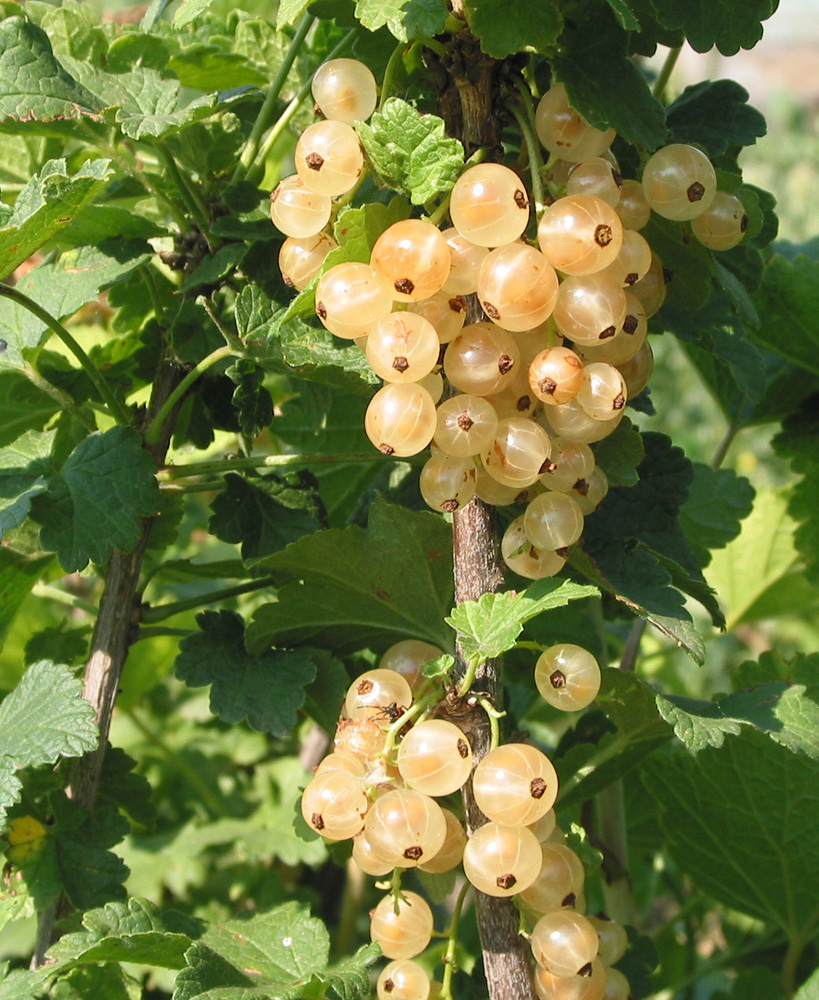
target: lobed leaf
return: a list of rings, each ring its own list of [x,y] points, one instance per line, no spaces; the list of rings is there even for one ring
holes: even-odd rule
[[[718,156],[733,146],[745,146],[753,144],[767,132],[764,116],[754,108],[747,104],[748,92],[739,84],[731,80],[707,80],[687,87],[666,109],[666,117],[672,140],[679,143],[695,144],[701,147],[711,156]]]
[[[418,38],[430,37],[440,34],[444,29],[448,15],[447,6],[440,0],[381,0],[356,0],[355,16],[365,28],[373,32],[386,25],[392,34],[401,41],[408,42]]]
[[[464,8],[470,28],[480,41],[482,51],[497,59],[503,59],[531,45],[539,51],[549,51],[556,45],[563,27],[563,16],[557,5],[543,3],[538,0],[518,0],[511,5],[501,0],[465,0]]]
[[[722,54],[728,56],[736,54],[740,48],[751,49],[763,35],[763,22],[772,15],[778,4],[778,0],[750,0],[739,7],[729,0],[652,0],[657,15],[662,24],[670,28],[681,28],[692,47],[698,52],[706,52],[715,45]]]

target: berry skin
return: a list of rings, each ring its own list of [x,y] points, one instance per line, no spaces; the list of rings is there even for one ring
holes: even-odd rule
[[[288,237],[303,238],[317,235],[327,225],[331,212],[332,204],[329,196],[310,191],[298,175],[292,175],[283,179],[270,196],[270,208],[271,220],[276,227]]]
[[[414,383],[390,383],[381,388],[372,398],[365,414],[365,430],[371,442],[384,454],[405,457],[416,454],[426,448],[432,439],[436,425],[435,405],[426,389]]]
[[[553,645],[539,657],[535,667],[535,683],[541,696],[550,704],[563,711],[577,711],[588,706],[598,696],[601,680],[600,667],[595,657],[582,647],[568,643]]]
[[[328,771],[316,776],[309,782],[302,795],[301,804],[302,815],[310,827],[329,840],[343,840],[352,837],[362,829],[368,806],[365,784],[363,779],[345,771]]]
[[[278,263],[284,282],[301,292],[319,273],[324,261],[331,250],[336,249],[337,243],[326,233],[321,232],[307,237],[290,237],[283,242],[279,252]]]
[[[450,870],[461,863],[467,838],[463,826],[454,814],[446,809],[442,809],[447,825],[447,831],[444,845],[431,861],[419,866],[420,870],[430,873],[442,873]]]
[[[409,685],[405,678],[394,670],[374,669],[365,672],[355,679],[349,687],[345,701],[345,708],[349,717],[353,720],[383,717],[384,708],[395,705],[405,710],[412,704],[412,693]]]
[[[431,644],[418,640],[401,640],[388,648],[377,665],[381,668],[393,670],[403,675],[408,682],[412,690],[416,690],[424,680],[421,670],[422,665],[427,662],[443,655],[443,650]]]
[[[592,963],[598,952],[598,934],[587,918],[571,910],[563,909],[543,915],[534,927],[531,939],[532,952],[538,964],[554,975],[563,976],[581,975],[586,966]]]
[[[339,58],[323,63],[314,75],[312,83],[312,96],[325,118],[351,125],[356,121],[364,121],[374,112],[377,101],[377,90],[375,78],[367,66],[357,60],[346,58]]]
[[[558,280],[554,269],[543,254],[526,244],[514,243],[491,251],[482,264],[477,283],[477,294],[484,311],[494,323],[509,331],[522,331],[531,329],[543,323],[552,313],[558,295]]]
[[[524,527],[524,516],[522,515],[513,520],[506,529],[501,541],[501,553],[505,563],[512,571],[525,578],[534,580],[546,578],[556,575],[565,565],[567,555],[550,550],[540,549],[533,545],[526,534]]]
[[[430,373],[437,363],[440,349],[440,344],[436,331],[430,322],[419,315],[405,311],[391,313],[379,320],[374,329],[368,335],[365,351],[368,362],[373,371],[386,382],[399,383],[416,382]]]
[[[741,243],[747,230],[749,220],[742,203],[737,197],[728,193],[718,191],[709,207],[704,213],[693,220],[691,226],[693,234],[700,243],[713,250],[722,251],[731,249]]]
[[[476,469],[472,458],[462,458],[440,452],[433,455],[421,469],[419,480],[420,492],[427,505],[434,510],[453,513],[466,505],[474,497],[476,488]]]
[[[614,262],[620,252],[623,240],[623,224],[611,205],[591,195],[574,195],[559,199],[545,211],[538,226],[538,243],[545,257],[554,268],[569,275],[589,275],[602,270]]]
[[[346,262],[330,268],[321,276],[316,287],[316,312],[322,324],[335,335],[347,339],[354,339],[367,332],[391,312],[392,298],[389,282],[378,271],[366,264],[355,262]]]
[[[512,379],[514,371],[519,362],[520,354],[519,348],[510,334],[491,323],[476,323],[465,326],[447,346],[444,358],[444,371],[450,382],[461,392],[482,396],[491,395],[501,391]]]
[[[394,300],[405,302],[418,302],[440,291],[450,271],[451,261],[450,250],[441,232],[431,223],[417,219],[406,219],[393,224],[379,236],[373,248],[370,263],[390,281]]]
[[[384,956],[393,959],[410,959],[418,955],[428,946],[434,925],[433,916],[429,906],[421,896],[414,892],[406,891],[397,900],[391,895],[385,896],[372,911],[370,925],[371,938],[380,945]]]
[[[483,247],[499,247],[513,242],[519,238],[524,231],[529,219],[529,203],[524,183],[511,169],[496,163],[482,163],[469,168],[459,177],[452,189],[450,204],[450,215],[453,225],[459,234],[471,243]]]
[[[558,782],[554,767],[546,755],[529,744],[512,743],[502,745],[486,754],[476,768],[473,777],[473,789],[477,805],[490,820],[511,826],[524,826],[534,822],[551,809],[557,796]]]
[[[539,1000],[603,1000],[607,979],[608,971],[600,960],[595,958],[583,974],[568,976],[557,976],[540,966],[535,969],[535,990]]]
[[[568,493],[564,493],[548,491],[534,498],[528,506],[524,514],[524,529],[529,539],[536,547],[548,550],[558,550],[566,548],[574,544],[582,535],[584,519],[576,500]]]
[[[599,156],[608,149],[615,137],[614,129],[600,131],[592,126],[570,105],[564,84],[557,83],[541,98],[536,109],[535,122],[538,139],[549,152],[565,161],[576,163],[589,158]]]
[[[636,180],[628,179],[623,181],[620,191],[620,197],[615,208],[625,228],[632,230],[640,230],[647,224],[651,216],[651,207],[646,199],[641,183]]]
[[[301,135],[296,145],[295,160],[297,173],[307,188],[318,193],[332,197],[346,193],[355,185],[363,167],[363,154],[357,135],[349,125],[336,121],[321,121],[309,126]]]
[[[383,969],[378,978],[376,986],[377,1000],[429,1000],[431,989],[431,983],[426,973],[419,964],[411,960],[401,960],[391,962]]]
[[[529,368],[529,383],[533,393],[542,401],[552,406],[558,406],[568,402],[576,396],[582,385],[583,371],[583,363],[579,356],[569,348],[559,346],[546,349],[536,356],[532,361]]]
[[[416,790],[435,797],[447,795],[460,789],[469,777],[472,769],[472,749],[464,733],[455,725],[447,721],[434,719],[418,723],[409,731],[400,744],[397,761],[399,772],[406,783]]]
[[[467,878],[476,888],[490,896],[503,897],[518,894],[533,883],[540,869],[541,859],[540,845],[533,833],[524,826],[505,826],[499,823],[489,822],[477,829],[468,840],[464,849],[463,866]]]
[[[526,417],[511,417],[499,420],[494,439],[489,447],[482,452],[481,459],[487,472],[502,484],[523,489],[534,484],[542,473],[550,455],[551,443],[549,436],[534,420]]]
[[[716,172],[708,157],[695,147],[683,144],[671,144],[655,152],[647,162],[643,172],[642,183],[645,196],[652,209],[665,218],[677,221],[692,220],[703,214],[710,206],[715,196],[717,188]]]
[[[490,445],[497,429],[498,418],[493,405],[487,400],[474,394],[461,394],[451,397],[439,405],[437,411],[437,424],[434,442],[444,453],[463,458],[476,455]]]
[[[367,838],[375,852],[395,867],[408,868],[415,867],[432,859],[443,846],[446,834],[446,820],[440,807],[431,797],[409,789],[394,789],[377,798],[367,814],[365,829]]]

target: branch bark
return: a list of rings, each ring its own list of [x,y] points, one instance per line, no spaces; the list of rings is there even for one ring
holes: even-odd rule
[[[440,90],[439,109],[450,134],[461,139],[468,157],[476,148],[488,147],[490,159],[501,157],[500,124],[494,107],[502,65],[483,54],[476,39],[467,31],[461,31],[447,46],[443,56],[430,54],[428,63]],[[535,996],[528,942],[519,934],[519,914],[513,902],[476,892],[476,911],[490,1000],[535,1000]],[[455,603],[478,599],[482,594],[497,591],[503,584],[503,573],[497,547],[492,510],[476,498],[453,516]],[[478,669],[473,688],[488,696],[494,706],[501,707],[502,699],[498,660],[489,660]],[[475,764],[489,751],[491,735],[488,717],[479,709],[469,717],[469,733]],[[475,802],[470,778],[462,791],[469,835],[487,821]],[[486,320],[474,295],[467,314],[467,322]],[[458,671],[465,671],[465,662],[459,653]]]

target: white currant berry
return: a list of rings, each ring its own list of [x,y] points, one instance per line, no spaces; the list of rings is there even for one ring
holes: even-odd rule
[[[404,736],[399,747],[397,761],[399,772],[406,783],[416,790],[435,797],[447,795],[460,789],[469,777],[472,769],[472,750],[469,741],[461,729],[446,720],[431,719],[418,723]]]
[[[572,910],[562,909],[546,914],[540,918],[533,929],[530,943],[536,962],[554,975],[563,976],[582,975],[584,970],[592,963],[598,952],[598,934],[587,918]]]
[[[302,794],[301,807],[302,815],[309,826],[328,840],[342,840],[352,837],[362,829],[369,804],[363,779],[345,771],[327,771],[311,779]]]
[[[440,291],[449,273],[451,262],[450,250],[441,232],[432,223],[417,219],[406,219],[393,224],[379,236],[373,248],[370,261],[371,265],[387,277],[392,288],[393,299],[410,303],[420,301]]]
[[[288,237],[304,238],[317,235],[327,224],[330,218],[332,203],[327,195],[318,193],[309,189],[298,175],[292,175],[283,179],[270,195],[270,213],[273,224]]]
[[[477,829],[468,840],[464,848],[463,865],[467,879],[478,889],[490,896],[502,897],[518,894],[533,883],[539,870],[541,858],[540,845],[533,833],[524,826],[507,826],[494,822],[489,822]]]
[[[552,808],[556,798],[558,786],[556,770],[547,756],[536,748],[527,744],[512,743],[502,745],[486,754],[479,763],[473,775],[473,791],[477,805],[490,820],[512,826],[524,826],[534,822]]]
[[[357,60],[346,58],[338,58],[323,63],[315,73],[312,83],[312,93],[314,101],[326,118],[351,125],[356,121],[364,121],[374,112],[377,101],[377,91],[375,78],[367,66]]]
[[[536,109],[535,122],[538,137],[545,148],[552,154],[566,161],[575,163],[602,154],[611,144],[615,136],[613,128],[602,131],[593,127],[570,105],[564,84],[557,83],[541,98]]]
[[[385,708],[393,705],[406,710],[412,703],[413,697],[408,683],[402,675],[393,670],[378,668],[363,673],[356,678],[349,687],[345,700],[345,708],[349,718],[356,720],[377,717],[383,718]]]
[[[583,530],[584,518],[576,501],[570,494],[548,491],[534,498],[528,505],[524,514],[524,530],[531,543],[538,548],[555,551],[567,548],[575,543],[580,537]]]
[[[356,184],[363,167],[363,153],[356,133],[347,123],[327,120],[314,123],[300,135],[294,155],[297,173],[303,182],[310,190],[332,197],[346,193]]]
[[[524,183],[510,168],[498,163],[482,163],[468,168],[458,179],[452,189],[450,203],[450,215],[453,225],[460,235],[472,243],[482,247],[499,247],[517,240],[525,230],[529,217],[529,202]]]
[[[684,144],[671,144],[660,149],[651,156],[645,166],[642,178],[643,191],[651,208],[663,217],[677,221],[692,220],[707,210],[714,198],[717,188],[716,172],[708,157],[695,147]]]
[[[372,398],[365,414],[365,430],[371,442],[384,454],[405,457],[416,454],[428,446],[433,436],[436,425],[435,405],[428,391],[416,383],[390,383],[381,388]]]
[[[323,263],[330,251],[336,248],[337,244],[328,234],[320,232],[311,236],[303,237],[289,237],[283,242],[279,252],[278,261],[280,270],[285,283],[301,291],[320,273]]]
[[[559,553],[552,550],[540,549],[532,544],[525,532],[523,514],[509,524],[501,540],[501,552],[504,562],[512,571],[525,578],[536,580],[554,576],[562,569],[566,561],[566,553]]]
[[[742,202],[735,195],[718,191],[708,209],[692,221],[691,226],[693,234],[700,243],[713,250],[722,251],[729,250],[741,243],[747,230],[749,221]]]
[[[434,926],[433,916],[429,906],[421,896],[414,892],[404,891],[398,898],[388,894],[380,901],[371,913],[370,920],[371,939],[379,944],[385,956],[392,959],[408,959],[417,956],[428,946]]]
[[[389,669],[397,672],[404,676],[413,691],[423,682],[423,675],[420,670],[424,663],[444,655],[443,650],[429,643],[419,640],[408,639],[400,641],[390,646],[380,659],[378,666],[383,669]]]
[[[535,666],[535,684],[542,697],[550,704],[563,711],[578,711],[588,706],[597,696],[601,682],[600,667],[595,657],[581,646],[569,643],[555,644],[542,653]]]
[[[417,962],[407,959],[390,962],[381,972],[376,983],[376,992],[378,1000],[430,1000],[431,986],[429,978],[423,968]]]
[[[439,452],[431,456],[421,469],[419,480],[419,488],[424,501],[434,510],[452,514],[466,505],[474,497],[476,489],[476,468],[473,459],[454,456],[443,452]]]
[[[434,857],[443,845],[446,834],[446,821],[439,805],[430,797],[420,792],[399,788],[386,793],[375,801],[367,814],[365,829],[367,838],[375,851],[395,867],[410,868],[426,862]]]

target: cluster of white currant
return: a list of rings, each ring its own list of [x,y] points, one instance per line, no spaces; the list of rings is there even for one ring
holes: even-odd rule
[[[566,845],[553,811],[559,783],[550,758],[527,743],[501,744],[474,765],[471,744],[465,731],[447,719],[431,717],[439,693],[424,698],[423,664],[442,655],[438,647],[412,639],[390,646],[375,668],[360,675],[349,687],[332,748],[303,792],[301,807],[306,822],[328,840],[353,839],[352,859],[364,873],[380,878],[398,869],[418,868],[427,873],[442,873],[461,865],[468,881],[480,891],[496,897],[514,896],[534,926],[532,946],[538,965],[538,994],[544,1000],[627,1000],[628,984],[616,970],[607,970],[625,951],[625,930],[615,923],[583,917],[585,872],[579,857]],[[386,894],[371,913],[371,937],[390,961],[378,977],[378,1000],[429,1000],[436,988],[415,958],[428,947],[435,923],[429,904],[416,892],[402,891]],[[546,650],[537,661],[534,680],[545,698],[561,709],[572,711],[589,705],[600,687],[600,670],[592,654],[577,646],[561,643]],[[471,776],[474,799],[488,821],[467,837],[456,801],[447,809],[438,801],[459,791]]]
[[[665,301],[663,264],[640,233],[654,211],[668,219],[690,222],[694,236],[711,249],[730,249],[742,240],[748,221],[739,198],[717,190],[716,172],[706,155],[690,145],[672,144],[658,151],[646,163],[640,180],[622,180],[609,147],[616,133],[593,128],[570,106],[563,84],[554,84],[536,106],[536,133],[550,155],[546,179],[556,198],[538,220],[536,247],[523,237],[531,215],[530,198],[519,175],[500,163],[481,163],[464,170],[451,191],[449,211],[452,226],[444,231],[425,219],[407,219],[390,226],[375,242],[369,263],[347,262],[322,270],[335,241],[324,231],[332,212],[332,198],[352,190],[363,170],[364,156],[351,123],[368,118],[376,104],[376,82],[366,66],[348,58],[325,63],[314,77],[313,96],[325,119],[309,127],[299,139],[295,155],[297,174],[284,180],[272,194],[272,220],[286,235],[279,262],[286,281],[303,290],[317,275],[316,311],[323,325],[337,337],[355,340],[384,384],[368,405],[364,429],[383,453],[405,458],[432,445],[432,455],[420,472],[420,491],[431,508],[454,513],[476,496],[493,505],[527,502],[525,512],[510,524],[500,544],[505,563],[517,573],[532,580],[557,574],[583,531],[584,516],[597,508],[609,487],[589,445],[611,433],[619,424],[626,401],[644,389],[653,366],[646,321]],[[488,321],[466,324],[466,296],[476,293]],[[441,371],[456,393],[438,404],[445,390]]]

